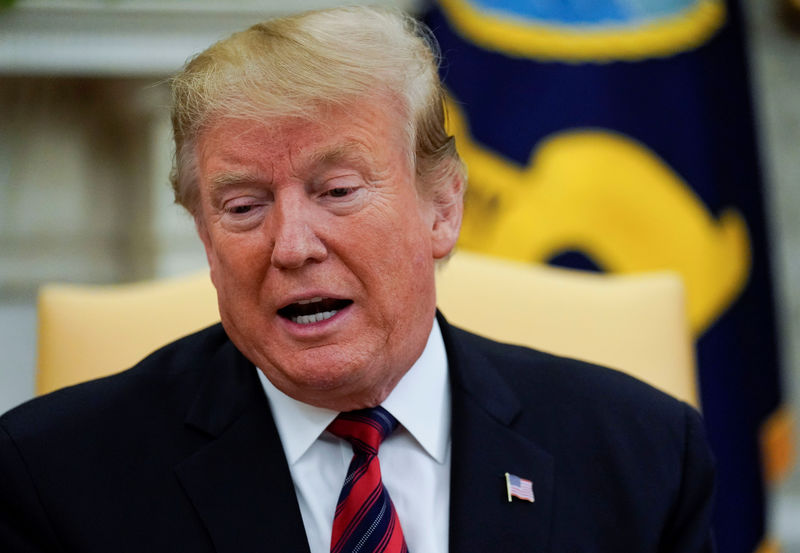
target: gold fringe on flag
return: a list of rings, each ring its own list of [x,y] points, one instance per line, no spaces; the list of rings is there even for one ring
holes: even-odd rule
[[[789,473],[794,465],[795,457],[794,430],[794,421],[792,415],[786,407],[780,407],[761,424],[760,435],[762,462],[765,481],[771,485],[775,485],[784,479]]]

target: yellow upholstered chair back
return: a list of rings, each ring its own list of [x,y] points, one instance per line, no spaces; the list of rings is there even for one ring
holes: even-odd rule
[[[696,406],[698,400],[693,348],[690,337],[683,284],[678,274],[668,272],[627,275],[610,275],[527,264],[459,251],[437,274],[437,304],[449,321],[466,329],[497,340],[524,345],[617,368]]]
[[[216,295],[207,270],[187,276],[130,284],[100,286],[94,285],[49,284],[41,288],[38,300],[37,393],[45,393],[68,385],[117,372],[131,366],[148,354],[166,343],[207,326],[219,320]]]
[[[452,323],[490,337],[601,363],[624,370],[680,398],[696,404],[695,378],[681,281],[672,274],[609,276],[525,265],[460,251],[437,272],[438,305]],[[105,286],[45,285],[40,294],[37,392],[43,393],[77,382],[116,372],[128,367],[159,346],[219,320],[215,293],[206,271],[185,277],[137,284]]]

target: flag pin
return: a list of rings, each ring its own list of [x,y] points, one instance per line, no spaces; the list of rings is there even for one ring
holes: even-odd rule
[[[505,475],[508,501],[511,502],[513,497],[531,502],[535,501],[532,484],[532,481],[517,476],[506,472]]]

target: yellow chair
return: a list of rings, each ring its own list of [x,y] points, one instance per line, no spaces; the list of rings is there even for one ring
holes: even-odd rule
[[[652,274],[632,276],[609,276],[520,264],[460,251],[437,272],[438,305],[452,323],[487,336],[608,365],[624,370],[684,400],[697,404],[694,370],[681,281],[673,274]],[[216,296],[206,272],[179,278],[138,284],[103,286],[47,285],[39,296],[39,328],[37,392],[43,393],[81,381],[122,370],[165,343],[219,320]]]

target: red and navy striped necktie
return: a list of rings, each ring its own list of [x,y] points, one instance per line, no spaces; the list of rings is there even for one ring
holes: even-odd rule
[[[327,427],[331,433],[350,442],[354,452],[337,505],[333,525],[330,553],[407,553],[408,551],[396,511],[382,480],[378,456],[378,449],[381,443],[397,426],[397,420],[381,407],[342,413]]]

